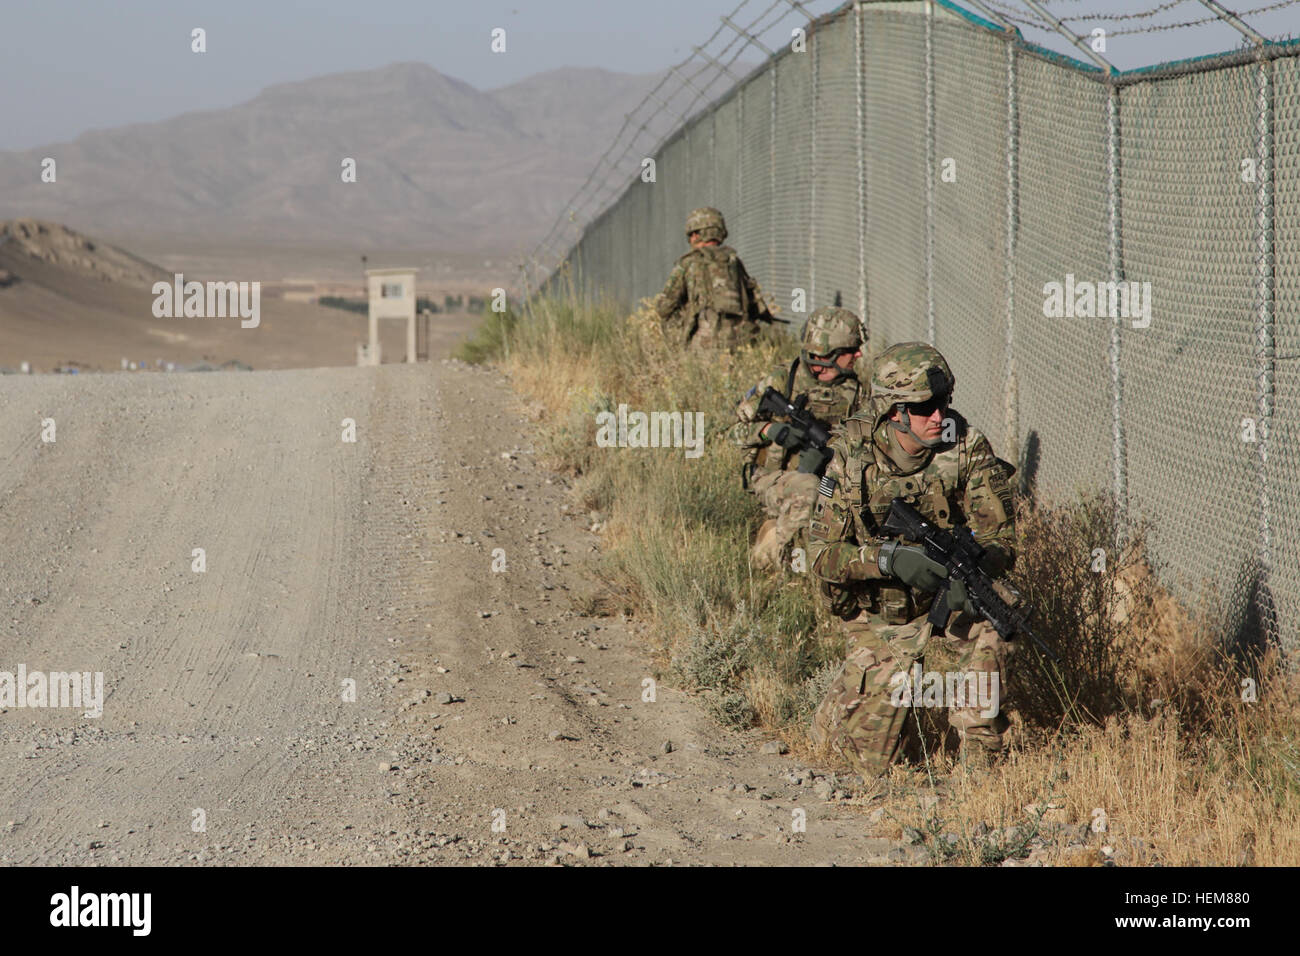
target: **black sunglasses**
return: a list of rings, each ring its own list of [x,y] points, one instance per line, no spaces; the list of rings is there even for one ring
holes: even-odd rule
[[[847,348],[839,348],[823,355],[813,353],[809,353],[809,360],[811,364],[832,365],[838,357],[845,354],[851,354],[859,350]]]
[[[905,403],[908,413],[923,418],[928,418],[937,410],[945,410],[948,406],[948,395],[939,395],[921,403]]]

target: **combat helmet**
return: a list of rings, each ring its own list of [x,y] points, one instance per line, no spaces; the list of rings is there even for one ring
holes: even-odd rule
[[[704,240],[715,240],[720,243],[727,238],[727,230],[722,213],[717,209],[710,207],[702,207],[691,210],[686,221],[686,233],[689,238],[691,233],[699,232]]]
[[[909,436],[925,447],[933,448],[943,443],[941,439],[924,440],[912,431],[907,405],[911,403],[925,403],[936,397],[945,403],[950,400],[955,384],[955,377],[945,359],[934,347],[922,342],[907,342],[893,345],[880,354],[873,364],[870,388],[871,403],[876,424],[889,415],[891,409],[897,407],[901,413],[901,423],[890,421],[890,427]]]
[[[858,352],[862,345],[860,321],[854,313],[842,307],[834,306],[819,308],[811,314],[802,330],[800,360],[812,374],[829,367],[835,369],[838,373],[833,381],[856,375],[852,370],[845,370],[834,364],[835,357],[844,352]],[[814,361],[812,356],[818,356],[820,360]]]

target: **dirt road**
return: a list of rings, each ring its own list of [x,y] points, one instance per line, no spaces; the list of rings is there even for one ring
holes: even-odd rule
[[[761,737],[721,730],[692,699],[661,684],[652,703],[642,698],[649,669],[627,622],[578,615],[572,597],[592,591],[590,560],[599,540],[570,509],[565,485],[536,464],[529,427],[499,374],[446,361],[423,365],[203,374],[6,377],[0,390],[0,672],[103,672],[103,716],[72,708],[6,706],[0,714],[0,862],[10,864],[663,863],[855,863],[916,860],[921,850],[872,837],[863,808],[823,799],[834,786],[760,750]],[[355,420],[356,442],[343,441],[343,419]]]

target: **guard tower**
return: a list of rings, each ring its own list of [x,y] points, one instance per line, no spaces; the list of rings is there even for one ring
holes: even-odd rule
[[[359,364],[378,365],[381,357],[378,335],[378,320],[383,319],[404,319],[407,323],[406,348],[406,362],[411,363],[416,362],[415,279],[416,268],[386,268],[367,270],[369,298],[369,346],[359,357]]]

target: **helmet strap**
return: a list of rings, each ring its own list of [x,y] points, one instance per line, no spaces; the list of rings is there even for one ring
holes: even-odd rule
[[[942,436],[935,439],[923,439],[911,429],[910,414],[907,408],[907,404],[900,402],[893,406],[900,412],[901,423],[891,420],[887,420],[887,424],[897,432],[907,435],[924,448],[932,449],[944,444]]]

